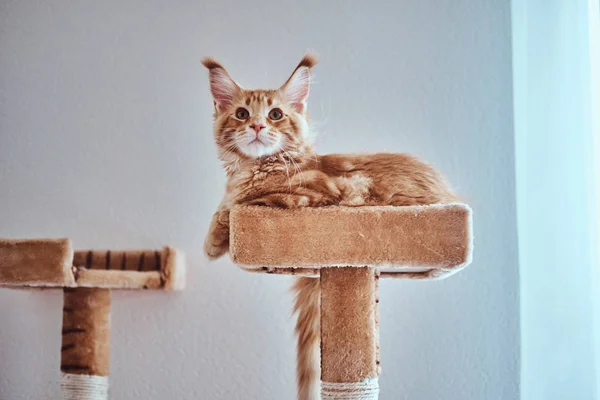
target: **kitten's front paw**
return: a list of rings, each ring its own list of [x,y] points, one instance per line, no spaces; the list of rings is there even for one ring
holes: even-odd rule
[[[229,243],[221,243],[217,244],[212,242],[212,238],[208,237],[204,244],[204,252],[207,257],[212,261],[217,259],[221,257],[227,253],[229,248]]]

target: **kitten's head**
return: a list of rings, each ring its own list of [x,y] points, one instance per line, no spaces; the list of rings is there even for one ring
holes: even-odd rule
[[[219,63],[211,59],[203,59],[203,65],[209,69],[210,88],[214,102],[214,128],[215,138],[221,158],[225,161],[236,161],[240,159],[249,159],[289,152],[300,153],[307,151],[311,146],[307,119],[306,104],[309,92],[311,69],[317,62],[315,55],[306,54],[287,81],[277,90],[246,90],[236,83]]]

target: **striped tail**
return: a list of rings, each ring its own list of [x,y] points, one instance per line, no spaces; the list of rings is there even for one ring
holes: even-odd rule
[[[292,289],[295,294],[294,313],[298,315],[295,329],[297,337],[297,370],[298,400],[317,400],[321,397],[319,396],[320,368],[320,279],[302,277],[296,279]]]

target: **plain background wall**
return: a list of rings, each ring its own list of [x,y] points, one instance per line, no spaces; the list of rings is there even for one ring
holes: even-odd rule
[[[211,138],[212,105],[205,72],[198,60],[207,54],[219,58],[242,85],[275,87],[283,83],[307,47],[322,54],[309,104],[322,152],[411,152],[441,168],[475,209],[475,263],[461,275],[437,283],[384,281],[381,286],[381,338],[382,358],[381,399],[505,400],[518,399],[518,284],[514,198],[510,30],[510,3],[493,0],[411,0],[379,2],[318,1],[110,1],[0,1],[0,237],[71,237],[78,248],[154,248],[168,243],[186,251],[189,262],[189,290],[173,296],[160,293],[117,293],[113,294],[111,384],[114,399],[293,399],[295,393],[293,323],[288,278],[246,274],[225,259],[210,265],[200,251],[209,220],[222,194],[224,180]],[[0,291],[0,400],[58,399],[61,292]]]

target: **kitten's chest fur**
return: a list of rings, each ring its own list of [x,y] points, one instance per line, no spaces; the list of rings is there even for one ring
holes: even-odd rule
[[[321,156],[316,155],[294,158],[272,157],[241,164],[239,169],[230,174],[225,201],[227,208],[237,204],[251,204],[289,208],[298,207],[315,207],[331,205],[353,206],[376,205],[404,205],[427,204],[448,201],[453,197],[441,178],[433,169],[409,156],[400,154],[378,154],[365,156],[332,154]]]

